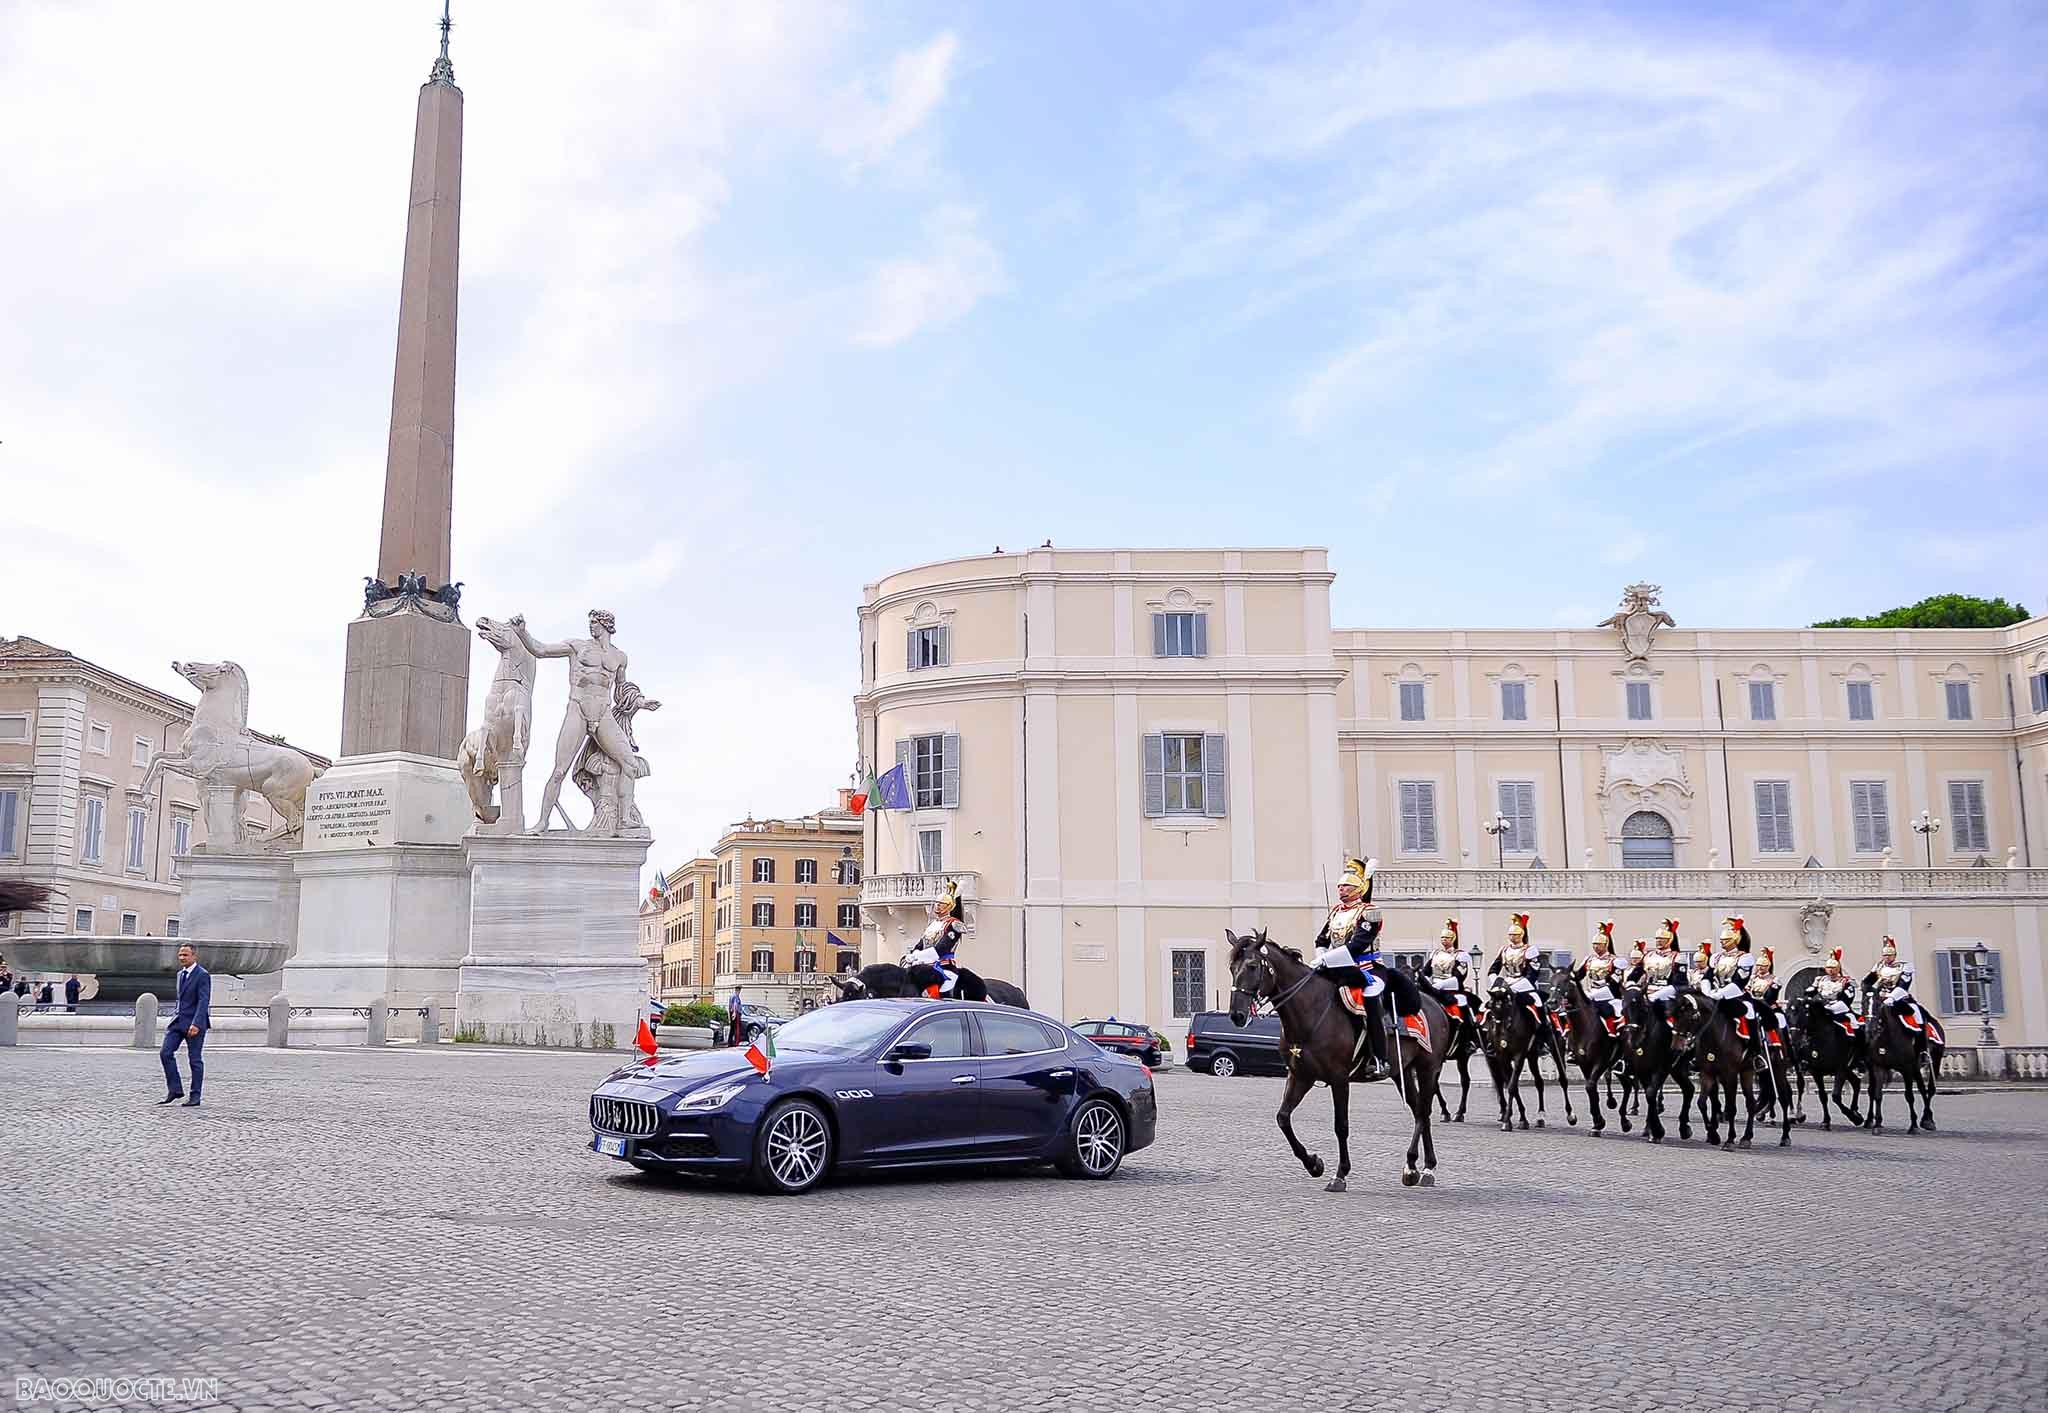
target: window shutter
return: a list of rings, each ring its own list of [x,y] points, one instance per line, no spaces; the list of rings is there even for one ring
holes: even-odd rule
[[[1193,645],[1194,655],[1198,657],[1206,657],[1208,653],[1207,613],[1195,613],[1193,617]]]
[[[915,783],[911,776],[911,739],[901,738],[895,741],[895,756],[896,764],[903,769],[903,776],[907,790],[911,792],[913,805],[915,804],[914,793]]]
[[[1203,737],[1204,793],[1204,815],[1214,818],[1221,818],[1227,816],[1227,744],[1225,735],[1212,733]]]
[[[1438,849],[1437,828],[1433,782],[1418,782],[1417,787],[1420,832],[1420,848],[1425,852],[1434,852]]]
[[[1143,814],[1149,818],[1161,817],[1165,812],[1164,769],[1164,748],[1163,733],[1150,733],[1143,736]]]
[[[1166,627],[1167,619],[1164,613],[1151,614],[1153,653],[1154,657],[1164,657],[1167,653],[1167,632]]]
[[[1858,852],[1875,852],[1877,848],[1871,814],[1871,803],[1866,784],[1858,782],[1851,785],[1852,814],[1855,845]]]
[[[918,631],[914,627],[906,632],[905,670],[915,670],[920,666],[918,648]]]
[[[941,802],[944,807],[957,807],[960,802],[960,737],[950,733],[943,736],[943,761]]]
[[[934,630],[937,665],[941,667],[950,667],[950,625],[942,625]]]

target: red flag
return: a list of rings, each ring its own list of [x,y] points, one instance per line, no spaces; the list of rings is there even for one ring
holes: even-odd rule
[[[644,1015],[639,1021],[635,1043],[651,1063],[656,1056],[658,1049],[657,1041]]]
[[[849,801],[849,810],[855,815],[861,815],[865,810],[868,798],[866,793],[858,793],[850,796]]]

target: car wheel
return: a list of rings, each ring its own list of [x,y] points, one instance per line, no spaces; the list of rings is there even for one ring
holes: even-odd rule
[[[1211,1060],[1209,1067],[1211,1075],[1221,1078],[1231,1078],[1237,1073],[1238,1067],[1235,1057],[1228,1053],[1215,1055]]]
[[[1148,1048],[1142,1052],[1140,1057],[1143,1063],[1150,1067],[1157,1067],[1160,1062],[1160,1054],[1156,1048]]]
[[[807,1099],[792,1099],[770,1110],[759,1123],[756,1133],[752,1166],[752,1178],[758,1190],[775,1195],[795,1195],[818,1185],[829,1169],[832,1156],[832,1134],[822,1109]]]
[[[1125,1146],[1125,1129],[1122,1116],[1114,1104],[1103,1098],[1094,1098],[1082,1103],[1070,1124],[1064,1153],[1057,1165],[1060,1172],[1069,1177],[1099,1180],[1112,1176],[1120,1166]]]
[[[756,1023],[748,1027],[745,1033],[745,1038],[750,1042],[759,1040],[765,1032],[766,1028],[763,1024]]]

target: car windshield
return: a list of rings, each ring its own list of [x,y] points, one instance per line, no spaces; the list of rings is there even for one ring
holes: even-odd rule
[[[778,1051],[801,1050],[838,1055],[851,1055],[865,1049],[901,1024],[904,1016],[894,1009],[871,1009],[855,1005],[823,1007],[786,1023],[776,1031],[775,1044]]]

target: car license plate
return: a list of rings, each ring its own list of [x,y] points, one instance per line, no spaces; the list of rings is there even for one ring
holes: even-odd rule
[[[596,1151],[605,1155],[624,1159],[627,1153],[628,1140],[616,1137],[598,1136],[595,1143]]]

